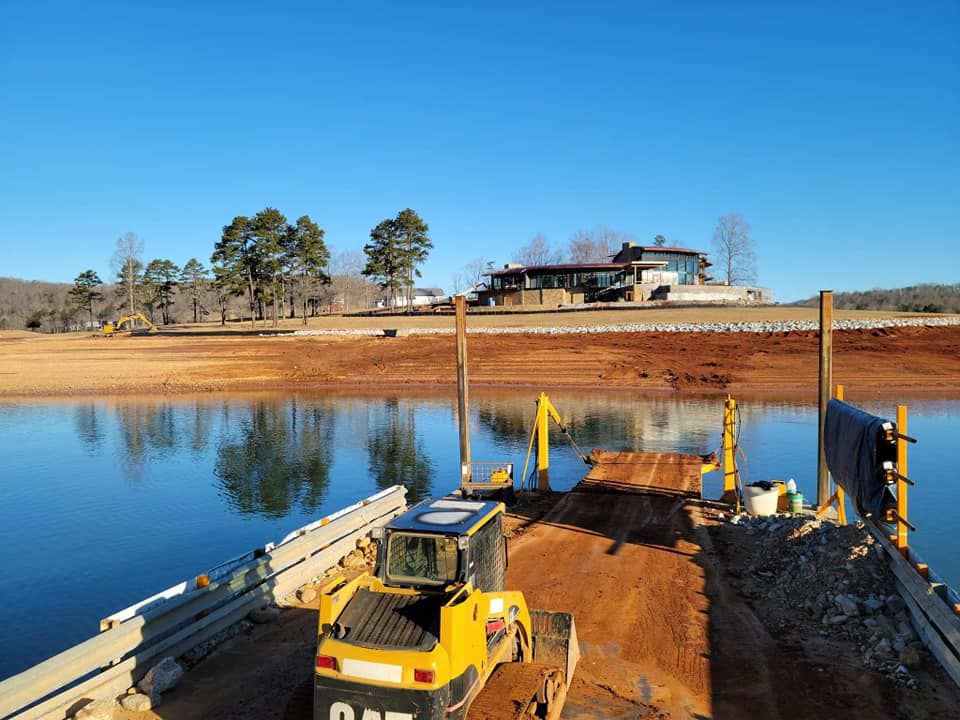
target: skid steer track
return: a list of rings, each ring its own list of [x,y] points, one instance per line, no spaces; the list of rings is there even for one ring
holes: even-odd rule
[[[502,664],[496,668],[483,689],[471,705],[467,716],[467,720],[531,720],[535,718],[552,720],[558,718],[562,709],[566,691],[564,671],[558,667],[536,663],[523,663],[516,662]]]

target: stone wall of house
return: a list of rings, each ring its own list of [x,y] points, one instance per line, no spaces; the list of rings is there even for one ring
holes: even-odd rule
[[[706,285],[700,286],[684,285],[659,286],[652,294],[650,299],[655,300],[674,302],[733,303],[773,303],[773,292],[767,288],[744,286],[728,286]]]

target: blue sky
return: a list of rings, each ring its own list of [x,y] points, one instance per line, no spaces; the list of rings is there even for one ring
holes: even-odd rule
[[[374,224],[409,205],[429,222],[435,248],[424,268],[422,284],[449,287],[451,274],[474,256],[504,262],[537,231],[564,245],[573,231],[603,224],[647,242],[660,232],[681,245],[709,250],[717,216],[736,210],[753,226],[761,282],[787,301],[830,287],[838,290],[960,280],[960,4],[953,2],[668,3],[398,3],[208,3],[4,3],[0,22],[0,275],[66,281],[90,266],[106,276],[116,237],[131,230],[145,239],[145,257],[207,260],[223,225],[233,217],[274,205],[291,218],[308,213],[324,228],[333,250],[360,250]]]

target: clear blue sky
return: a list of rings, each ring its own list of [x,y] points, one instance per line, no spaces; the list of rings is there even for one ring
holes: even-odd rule
[[[648,242],[658,232],[682,245],[708,250],[718,215],[737,210],[751,223],[758,250],[760,281],[789,301],[818,291],[960,280],[960,2],[920,2],[674,3],[495,4],[333,3],[20,3],[7,2],[0,13],[0,275],[66,281],[90,266],[107,278],[116,237],[129,230],[144,237],[147,258],[207,259],[224,223],[272,204],[292,218],[307,212],[322,225],[334,250],[361,249],[373,224],[409,205],[429,222],[435,247],[423,270],[423,284],[449,287],[451,274],[476,255],[503,262],[537,231],[564,245],[574,230],[604,224]]]

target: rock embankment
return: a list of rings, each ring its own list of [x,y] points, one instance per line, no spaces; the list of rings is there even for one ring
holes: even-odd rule
[[[588,325],[545,327],[472,327],[467,330],[469,334],[505,335],[522,334],[556,335],[653,332],[660,333],[697,333],[720,334],[745,333],[782,333],[800,331],[816,331],[820,328],[816,321],[767,321],[761,322],[660,323],[639,323],[607,325]],[[880,329],[960,326],[960,317],[930,317],[862,320],[836,320],[833,324],[834,330],[871,330]],[[291,334],[298,336],[380,336],[443,335],[452,334],[455,330],[450,327],[410,328],[396,330],[374,329],[320,329],[298,330]]]
[[[728,574],[737,580],[740,592],[757,605],[766,625],[779,633],[790,632],[802,636],[816,635],[855,644],[864,669],[879,672],[898,686],[915,687],[918,682],[913,673],[922,665],[936,665],[928,656],[913,627],[903,600],[897,593],[893,576],[883,550],[862,524],[842,526],[812,517],[782,514],[767,518],[755,518],[742,514],[731,516],[722,533],[747,535],[746,552],[740,553],[741,562],[729,565]]]

